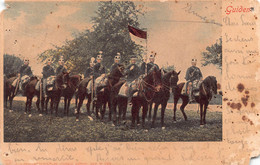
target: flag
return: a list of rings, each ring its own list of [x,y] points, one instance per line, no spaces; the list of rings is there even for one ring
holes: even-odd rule
[[[147,39],[147,32],[142,30],[140,30],[128,25],[129,32],[134,35],[141,38],[146,39]]]

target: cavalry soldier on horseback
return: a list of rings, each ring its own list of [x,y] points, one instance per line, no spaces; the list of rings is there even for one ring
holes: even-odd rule
[[[120,64],[121,57],[120,53],[116,53],[118,54],[114,57],[114,64],[112,66],[111,65],[110,72],[115,69],[118,65],[119,64]]]
[[[97,58],[97,62],[94,66],[94,71],[93,76],[94,74],[94,79],[95,79],[100,76],[100,75],[105,73],[105,68],[102,64],[103,57],[102,53],[104,52],[100,51],[99,50],[99,55],[98,53],[96,60]]]
[[[190,101],[191,103],[194,99],[193,95],[192,94],[193,90],[196,88],[198,88],[198,84],[201,79],[202,81],[202,74],[200,70],[196,65],[197,63],[197,59],[192,59],[191,64],[193,65],[187,69],[185,78],[187,81],[185,88],[185,92],[188,94],[189,94]],[[188,86],[191,86],[191,88],[188,93]]]
[[[24,84],[28,82],[30,78],[31,76],[32,78],[33,73],[32,75],[31,67],[29,65],[29,59],[27,58],[24,59],[24,63],[21,67],[19,71],[18,77],[17,80],[14,81],[12,85],[15,86],[16,86],[15,94],[16,96],[18,86],[19,84],[19,91],[23,91],[24,87],[25,87]]]
[[[90,60],[89,66],[85,72],[84,77],[85,78],[89,78],[93,77],[93,74],[95,62],[95,58],[93,56]]]
[[[156,53],[154,53],[152,52],[149,56],[149,60],[150,62],[146,64],[145,62],[142,63],[141,68],[141,74],[145,74],[149,73],[149,72],[152,67],[156,67],[159,71],[159,66],[158,65],[154,63],[155,59]]]
[[[58,75],[63,72],[67,72],[67,70],[64,66],[64,60],[62,55],[58,62],[59,64],[59,66],[56,70],[56,75]]]
[[[43,73],[43,96],[46,98],[47,97],[46,92],[47,88],[46,90],[47,84],[47,78],[49,78],[51,76],[55,76],[55,72],[52,66],[51,67],[52,62],[50,58],[48,58],[47,61],[47,66],[46,64],[43,68],[42,75]]]
[[[133,55],[133,56],[130,57],[130,65],[126,67],[125,73],[127,77],[126,78],[126,83],[128,90],[129,88],[128,93],[128,102],[130,102],[132,97],[133,91],[132,86],[131,88],[131,83],[139,77],[140,73],[140,69],[136,63],[137,57]]]

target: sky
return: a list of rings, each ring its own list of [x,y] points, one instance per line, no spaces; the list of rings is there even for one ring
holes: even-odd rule
[[[210,23],[205,23],[205,19],[221,23],[221,2],[194,2],[187,4],[187,2],[134,2],[138,5],[143,4],[146,15],[139,18],[141,28],[147,28],[148,36],[147,42],[148,52],[153,51],[157,52],[156,62],[160,67],[170,65],[174,65],[177,71],[181,70],[180,80],[183,81],[187,69],[191,64],[191,58],[198,58],[198,64],[204,77],[211,75],[216,76],[218,81],[221,81],[221,72],[213,64],[202,68],[200,60],[202,56],[201,53],[209,46],[215,43],[221,37],[221,26]],[[30,65],[35,75],[40,75],[44,64],[37,61],[37,55],[46,50],[51,48],[55,45],[61,46],[68,40],[72,39],[77,34],[92,27],[91,17],[95,16],[95,12],[98,6],[98,2],[7,2],[7,9],[4,13],[4,36],[5,40],[4,49],[4,53],[13,54],[22,58],[26,57],[30,57]]]

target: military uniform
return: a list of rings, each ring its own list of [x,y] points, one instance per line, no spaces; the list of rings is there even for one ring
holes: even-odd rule
[[[105,73],[105,67],[100,63],[96,63],[98,64],[94,65],[93,72],[94,70],[93,76],[94,74],[94,78],[96,78],[100,76],[100,75]]]
[[[156,67],[159,71],[159,66],[157,64],[150,62],[146,64],[144,61],[141,66],[141,74],[145,74],[146,73],[146,69],[147,69],[147,73],[149,73],[152,67]]]
[[[56,70],[56,75],[58,75],[63,72],[67,72],[67,69],[62,65],[60,65]]]
[[[114,65],[113,63],[110,69],[110,73],[111,72],[118,67],[118,63],[114,63]]]
[[[126,68],[127,82],[131,82],[139,77],[140,73],[140,69],[137,64],[131,64]],[[132,69],[130,68],[133,67]]]
[[[202,74],[199,68],[194,65],[195,66],[192,66],[187,69],[185,78],[187,81],[185,88],[185,92],[189,95],[190,101],[191,103],[194,99],[194,97],[192,93],[193,93],[194,88],[196,89],[198,85],[199,81],[202,77]],[[190,84],[191,82],[191,90],[189,90],[189,94],[187,90],[189,82]],[[193,60],[191,61],[196,63],[198,61],[195,59],[191,59]]]
[[[88,77],[93,76],[93,70],[94,72],[93,67],[91,67],[89,66],[85,72],[84,74],[84,78],[90,78]]]
[[[22,76],[27,75],[31,77],[32,75],[31,67],[28,65],[22,65],[19,72],[20,73],[20,77],[24,77]]]
[[[121,54],[118,52],[116,56],[114,58],[114,62],[111,67],[110,69],[110,73],[111,72],[117,68],[119,63],[120,63],[121,58]]]
[[[53,76],[55,75],[55,71],[54,71],[53,67],[50,66],[52,65],[47,65],[43,67],[43,73],[42,71],[43,77],[43,93],[44,97],[46,97],[46,93],[47,79],[48,77]]]

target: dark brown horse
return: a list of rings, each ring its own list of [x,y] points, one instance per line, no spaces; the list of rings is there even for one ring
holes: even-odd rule
[[[155,93],[160,91],[162,87],[161,70],[157,70],[154,66],[150,72],[149,74],[142,79],[138,86],[138,90],[137,95],[132,98],[132,111],[131,109],[132,115],[132,121],[131,128],[134,128],[135,126],[135,122],[137,119],[137,124],[139,124],[139,111],[141,107],[143,107],[142,112],[142,127],[145,127],[145,119],[148,109],[148,103],[154,99]]]
[[[123,75],[124,70],[124,66],[123,65],[119,65],[107,76],[107,80],[105,85],[104,86],[100,86],[96,88],[97,100],[93,103],[95,103],[96,113],[96,117],[99,118],[103,119],[105,114],[106,106],[109,100],[111,89],[111,87],[119,81],[119,80]],[[86,78],[79,84],[78,93],[79,102],[77,108],[76,120],[80,119],[79,118],[79,112],[85,98],[87,97],[88,100],[87,107],[88,114],[90,115],[90,110],[91,96],[91,92],[87,92],[87,90],[86,88],[91,79],[90,78]],[[110,119],[111,117],[111,110],[109,113]],[[99,116],[99,111],[101,112],[101,116]]]
[[[28,111],[29,115],[30,118],[31,116],[31,108],[32,100],[34,96],[37,96],[37,99],[36,104],[39,114],[40,112],[39,116],[42,116],[42,112],[44,107],[44,100],[42,99],[40,99],[40,90],[36,90],[36,86],[37,84],[40,80],[36,77],[31,77],[29,81],[25,86],[25,90],[24,92],[26,97],[25,110],[25,115]],[[40,103],[41,101],[41,107],[42,107],[41,109],[39,105]]]
[[[177,74],[177,72],[173,70],[173,71],[166,73],[163,75],[162,80],[163,87],[162,87],[161,91],[155,93],[155,95],[149,107],[149,113],[148,120],[150,120],[151,116],[151,112],[153,103],[155,103],[154,109],[154,113],[152,123],[152,127],[154,127],[158,108],[159,105],[161,105],[161,127],[164,128],[164,115],[168,100],[169,100],[170,96],[170,91],[172,88],[176,88],[178,80],[179,80],[178,76],[180,73],[179,71]]]
[[[62,89],[62,94],[60,95],[64,97],[64,114],[69,115],[69,112],[70,102],[75,92],[78,87],[81,80],[81,76],[79,75],[72,75],[71,77],[70,75],[66,83],[66,88]]]
[[[200,126],[204,126],[205,123],[206,125],[206,113],[208,105],[214,94],[217,94],[217,82],[216,77],[212,76],[207,76],[202,82],[199,87],[199,96],[195,96],[195,100],[200,104]]]
[[[206,123],[206,119],[205,121],[207,107],[212,97],[213,93],[216,94],[217,92],[217,82],[215,77],[213,76],[208,76],[207,78],[203,80],[199,87],[199,95],[197,96],[195,96],[195,100],[200,104],[200,111],[201,119],[200,124],[203,125]],[[177,87],[175,91],[173,91],[174,95],[174,112],[173,121],[176,122],[176,107],[179,99],[181,98],[182,100],[182,104],[180,108],[180,109],[183,114],[185,120],[187,120],[187,117],[185,111],[184,113],[184,108],[186,107],[189,102],[189,96],[186,94],[182,94],[182,90],[185,84],[186,83],[181,83],[177,85]]]
[[[14,111],[12,109],[12,104],[13,100],[16,95],[17,92],[14,91],[19,89],[15,89],[19,87],[16,87],[12,86],[13,81],[17,78],[16,74],[10,74],[12,75],[4,76],[4,104],[7,109],[7,103],[9,99],[9,107],[10,111]]]
[[[62,72],[56,76],[53,88],[53,90],[49,91],[47,89],[46,95],[47,93],[47,98],[45,100],[45,107],[46,115],[48,112],[48,103],[51,98],[51,115],[53,112],[53,107],[56,111],[56,118],[58,115],[58,109],[61,96],[62,92],[62,89],[65,89],[68,83],[69,79],[69,73],[67,72]],[[54,108],[53,106],[54,104]]]

